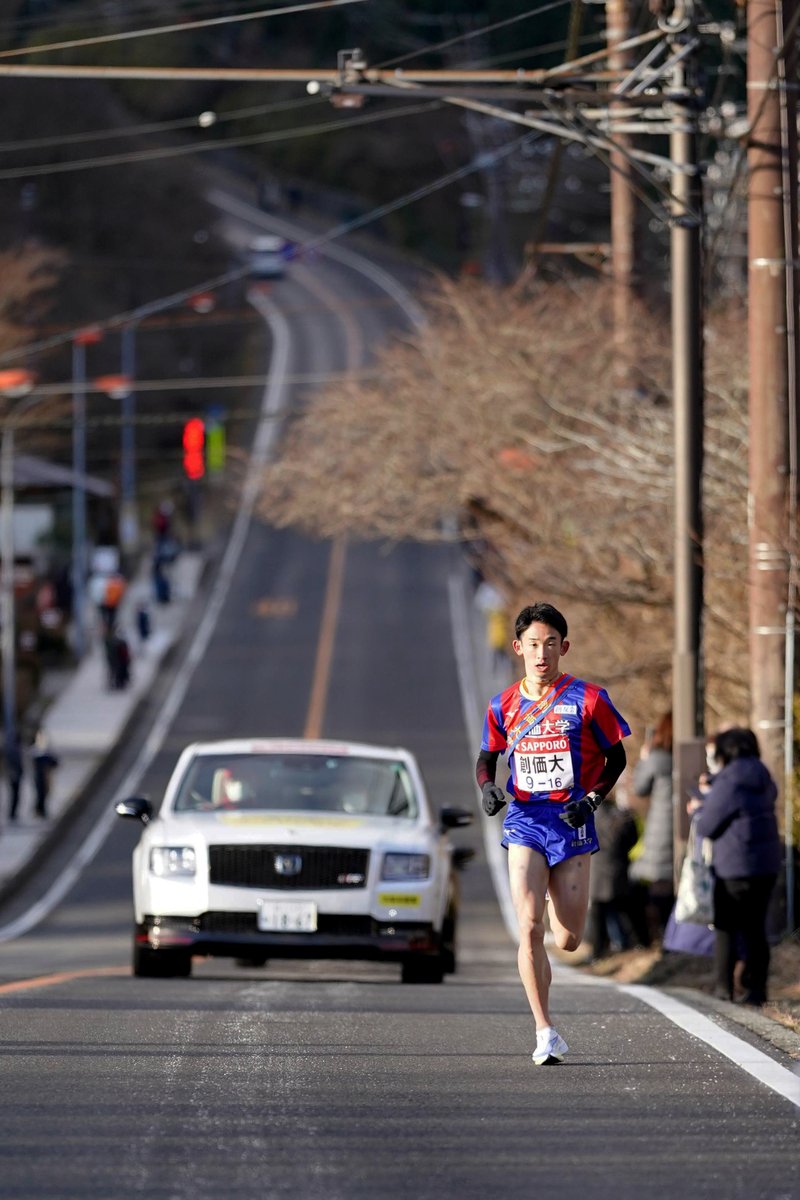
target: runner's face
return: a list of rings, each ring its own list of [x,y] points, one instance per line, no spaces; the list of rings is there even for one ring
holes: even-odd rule
[[[549,684],[560,675],[560,659],[569,649],[569,640],[563,640],[555,629],[545,624],[534,623],[525,630],[519,639],[514,639],[513,646],[516,654],[523,658],[527,680],[541,684]]]

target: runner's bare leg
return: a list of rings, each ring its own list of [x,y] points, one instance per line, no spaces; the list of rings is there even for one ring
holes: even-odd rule
[[[550,1026],[549,995],[552,973],[544,944],[546,899],[551,873],[545,858],[532,848],[511,844],[508,848],[508,861],[510,888],[519,926],[518,970],[538,1029]]]
[[[550,926],[557,946],[562,950],[573,951],[578,949],[582,941],[588,908],[591,855],[587,853],[562,861],[551,868],[548,886]]]

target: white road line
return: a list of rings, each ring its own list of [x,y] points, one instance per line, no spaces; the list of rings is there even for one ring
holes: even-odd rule
[[[675,998],[656,989],[637,985],[616,985],[622,991],[655,1008],[674,1023],[718,1052],[776,1093],[781,1095],[800,1108],[800,1075],[782,1066],[774,1060],[735,1035],[723,1029],[708,1018]]]
[[[448,587],[454,655],[456,663],[465,724],[469,741],[480,737],[484,701],[489,697],[479,698],[477,694],[477,682],[478,672],[463,579],[453,571],[448,581]],[[505,855],[500,843],[497,823],[493,823],[486,815],[478,801],[478,808],[486,856],[505,926],[514,943],[518,942],[518,924],[511,899]],[[476,795],[480,796],[476,783]]]

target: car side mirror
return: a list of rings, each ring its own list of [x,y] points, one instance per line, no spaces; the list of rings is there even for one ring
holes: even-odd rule
[[[151,820],[153,810],[151,802],[147,799],[142,797],[133,797],[119,801],[115,806],[115,810],[116,814],[122,817],[137,819],[146,825]]]
[[[455,806],[445,806],[440,809],[439,818],[442,829],[447,829],[465,827],[471,825],[474,819],[474,815],[471,810]]]

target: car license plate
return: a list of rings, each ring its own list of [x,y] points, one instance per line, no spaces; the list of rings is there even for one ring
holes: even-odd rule
[[[259,905],[257,920],[258,930],[268,932],[315,932],[317,928],[317,906],[314,902],[262,901]]]

